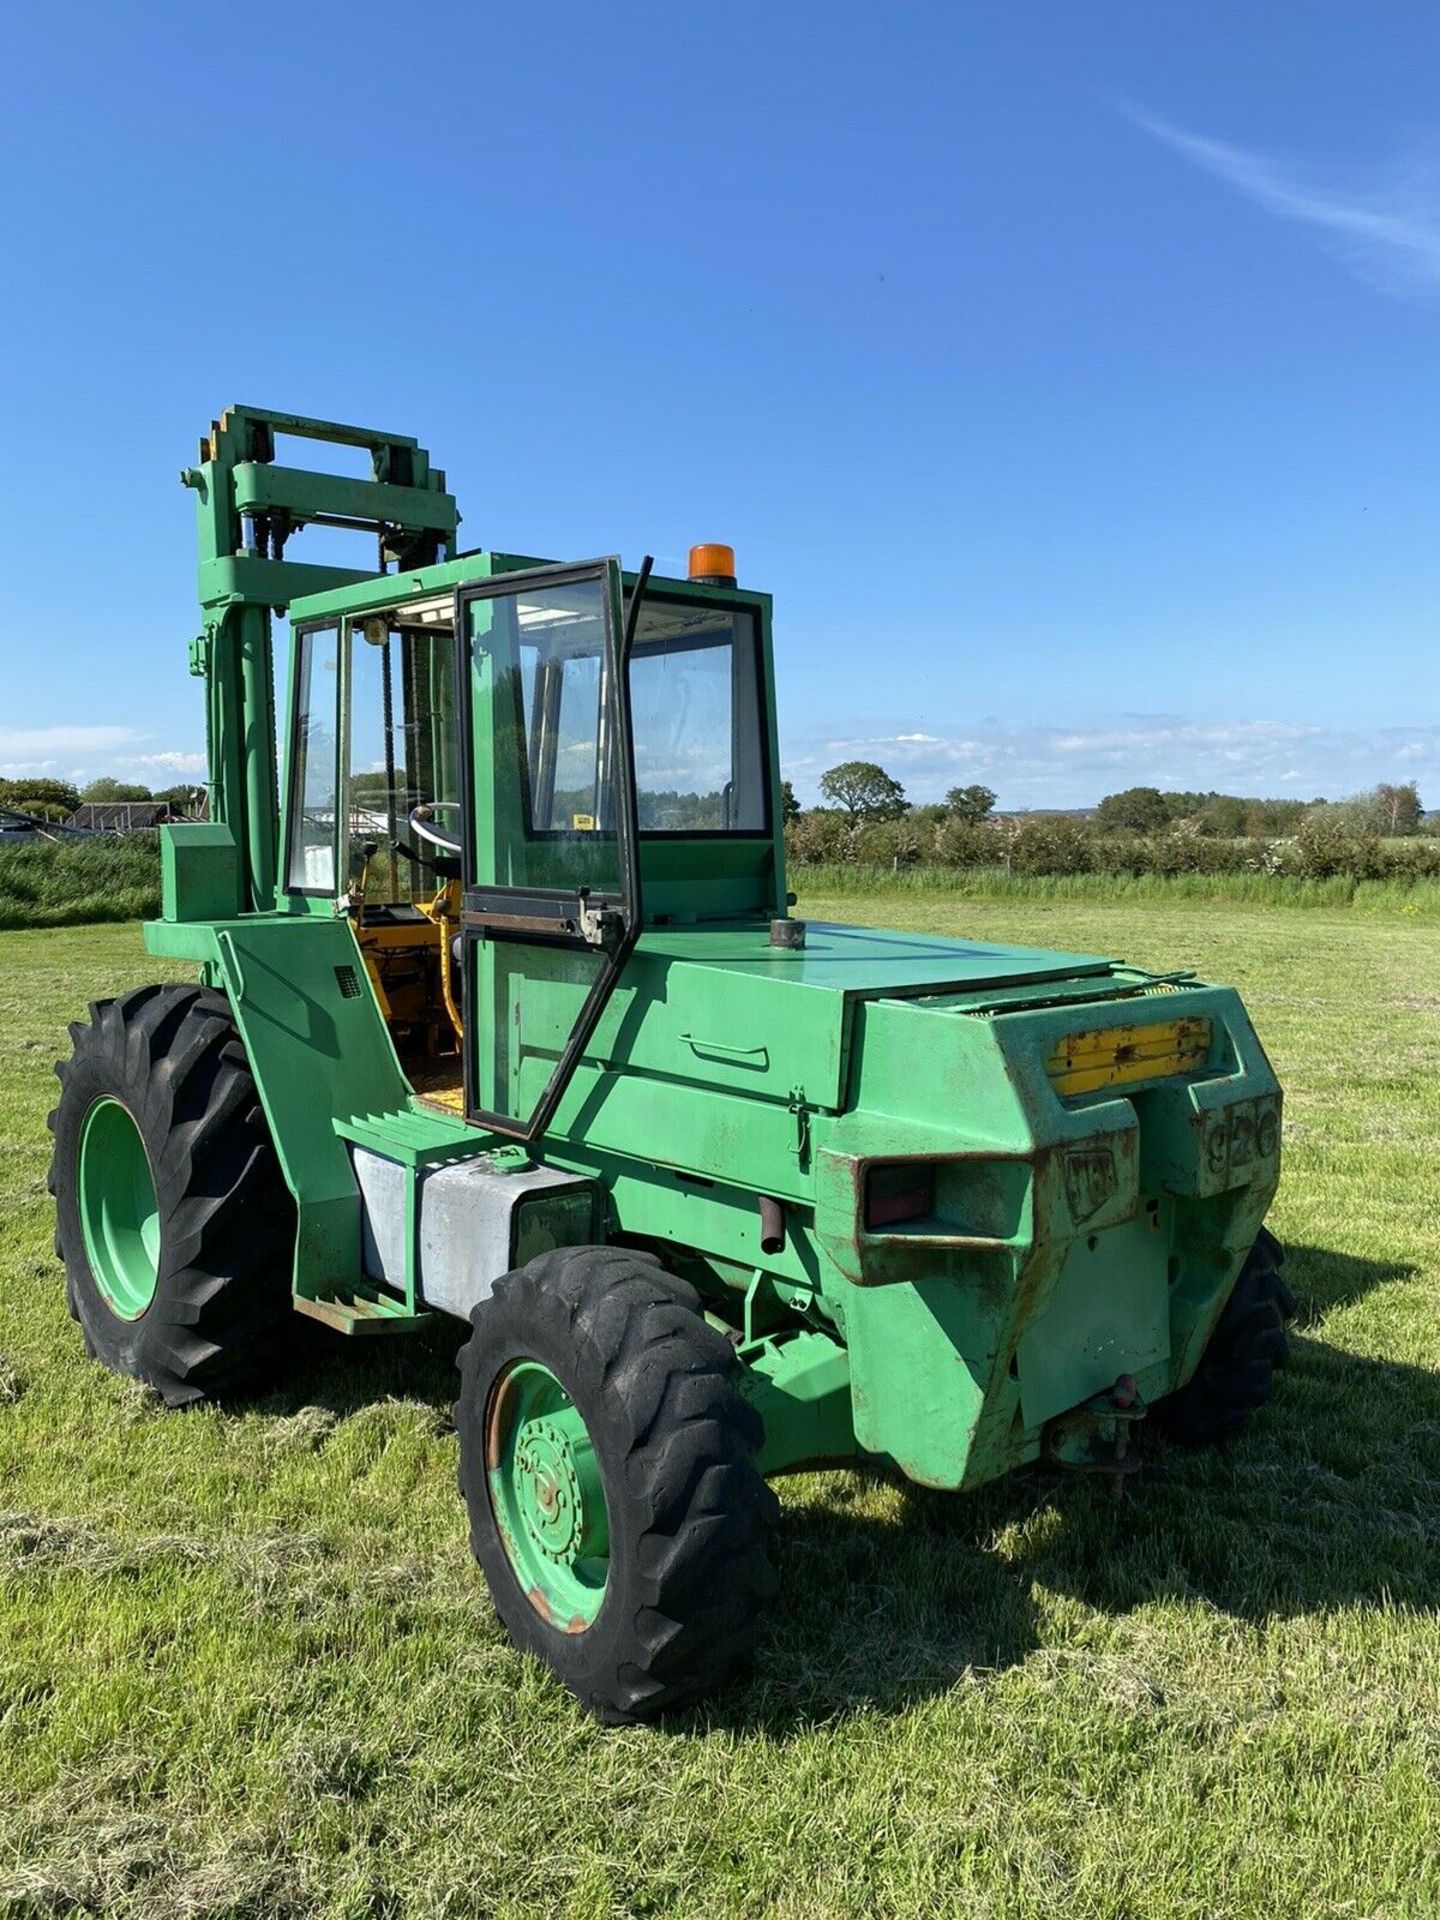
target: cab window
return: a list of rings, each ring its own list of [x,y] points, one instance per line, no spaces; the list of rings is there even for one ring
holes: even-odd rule
[[[768,828],[768,772],[765,755],[757,617],[751,609],[700,605],[653,594],[643,602],[630,664],[629,679],[640,830],[652,834],[765,833]]]
[[[295,716],[289,793],[289,840],[286,885],[293,891],[330,895],[337,891],[335,851],[339,775],[337,629],[333,626],[299,629],[295,639],[297,650]]]
[[[411,815],[421,806],[444,834],[458,838],[460,823],[457,788],[452,599],[447,595],[357,617],[347,624],[346,839],[347,881],[353,899],[369,907],[407,907],[434,894],[437,883],[434,845],[415,832]]]

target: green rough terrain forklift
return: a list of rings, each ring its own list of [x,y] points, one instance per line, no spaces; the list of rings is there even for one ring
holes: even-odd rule
[[[1278,1182],[1281,1093],[1235,992],[1094,957],[797,921],[787,909],[768,596],[738,588],[728,548],[695,548],[686,580],[456,547],[457,507],[423,448],[409,439],[238,406],[215,424],[183,481],[197,495],[203,623],[190,660],[206,687],[211,819],[162,829],[163,909],[144,931],[150,953],[198,969],[198,984],[155,984],[94,1005],[59,1073],[52,1180],[69,1304],[92,1354],[179,1405],[256,1387],[284,1367],[292,1311],[349,1336],[394,1336],[448,1314],[470,1322],[455,1418],[471,1542],[505,1627],[606,1721],[649,1717],[711,1689],[747,1655],[774,1580],[772,1475],[875,1462],[929,1488],[967,1490],[1042,1458],[1115,1475],[1131,1467],[1140,1417],[1189,1442],[1228,1437],[1268,1395],[1291,1308],[1265,1217]],[[292,537],[311,526],[366,530],[379,540],[374,571],[290,559]],[[283,463],[295,440],[364,450],[368,479]],[[285,612],[292,636],[278,799],[271,620]]]

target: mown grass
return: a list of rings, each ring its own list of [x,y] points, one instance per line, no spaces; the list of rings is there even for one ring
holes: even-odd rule
[[[1096,1485],[1031,1473],[963,1501],[839,1473],[783,1485],[783,1592],[760,1641],[754,1680],[672,1728],[603,1732],[502,1638],[467,1554],[454,1485],[452,1338],[312,1353],[271,1396],[239,1409],[170,1415],[84,1357],[51,1253],[44,1122],[64,1027],[92,995],[153,977],[133,926],[0,936],[0,1723],[0,1914],[151,1917],[765,1915],[1103,1916],[1107,1920],[1433,1915],[1440,1903],[1434,1827],[1440,1806],[1440,1207],[1440,928],[1402,915],[1200,911],[1192,904],[806,897],[800,910],[1194,966],[1243,987],[1289,1092],[1287,1167],[1277,1218],[1302,1306],[1296,1357],[1276,1402],[1241,1445],[1194,1459],[1152,1449],[1150,1470],[1118,1506]]]

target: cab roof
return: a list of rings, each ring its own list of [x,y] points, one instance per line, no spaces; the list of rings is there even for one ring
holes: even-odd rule
[[[514,572],[567,564],[537,557],[483,550],[423,568],[368,577],[294,599],[288,611],[292,625],[385,608],[429,594]],[[771,596],[741,588],[709,586],[693,580],[651,575],[648,589],[656,594],[683,593],[686,597],[707,598],[726,604],[768,604]],[[622,580],[633,581],[634,572],[622,571]]]

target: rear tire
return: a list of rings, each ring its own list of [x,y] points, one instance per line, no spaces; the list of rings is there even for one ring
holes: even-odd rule
[[[1275,1370],[1287,1365],[1289,1353],[1287,1323],[1295,1314],[1295,1301],[1280,1275],[1285,1253],[1275,1237],[1263,1228],[1247,1258],[1193,1377],[1181,1390],[1155,1403],[1150,1418],[1171,1440],[1194,1447],[1226,1440],[1240,1433],[1250,1415],[1270,1400]]]
[[[295,1216],[239,1035],[224,995],[197,986],[156,984],[91,1006],[89,1022],[71,1025],[72,1056],[56,1066],[62,1094],[48,1121],[55,1139],[49,1186],[57,1202],[56,1253],[65,1263],[68,1307],[80,1324],[88,1352],[114,1371],[142,1379],[174,1407],[248,1388],[274,1370],[286,1348],[282,1333],[290,1313]]]
[[[755,1465],[763,1434],[760,1419],[734,1386],[738,1364],[731,1344],[704,1321],[696,1294],[646,1254],[619,1248],[583,1247],[549,1252],[501,1279],[472,1315],[473,1335],[458,1358],[462,1382],[455,1418],[460,1444],[459,1480],[469,1513],[471,1543],[502,1622],[516,1645],[541,1657],[584,1705],[609,1724],[649,1719],[711,1690],[751,1655],[759,1610],[776,1590],[770,1543],[779,1504]]]

